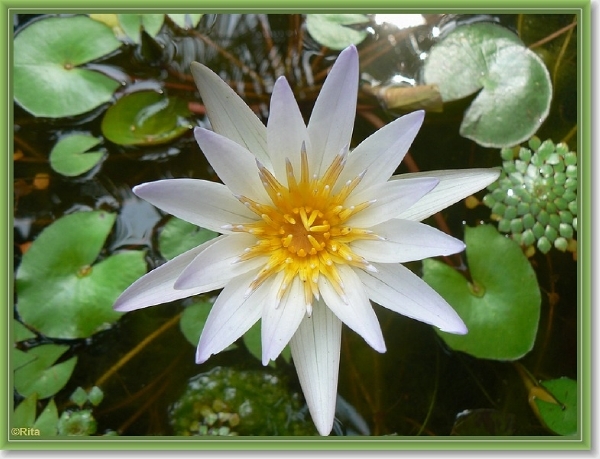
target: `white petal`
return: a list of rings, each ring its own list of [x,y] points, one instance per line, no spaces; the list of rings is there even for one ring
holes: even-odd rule
[[[350,328],[363,337],[367,343],[377,351],[382,353],[386,350],[384,341],[379,323],[362,283],[352,268],[346,265],[336,265],[340,276],[343,282],[344,298],[339,295],[325,276],[320,276],[319,283],[319,290],[328,307],[332,310],[337,317]]]
[[[262,348],[262,361],[263,365],[267,365],[270,360],[275,360],[290,340],[298,328],[303,318],[306,314],[306,309],[303,284],[301,280],[296,276],[285,295],[283,297],[280,304],[276,308],[276,295],[281,283],[281,277],[275,280],[273,290],[271,294],[274,301],[266,301],[264,307],[261,324]]]
[[[268,279],[255,291],[248,297],[244,296],[256,273],[250,272],[232,279],[225,287],[215,302],[210,312],[200,338],[196,354],[196,363],[203,363],[212,355],[222,351],[245,333],[258,321],[262,314],[263,304],[269,293],[273,279]]]
[[[197,127],[194,131],[195,138],[213,168],[221,180],[231,191],[235,195],[242,195],[259,202],[269,202],[269,197],[260,179],[255,157],[246,149],[229,139],[206,129]]]
[[[465,334],[467,329],[463,321],[448,303],[424,281],[401,264],[375,264],[377,272],[358,271],[359,277],[364,284],[371,299],[382,306],[406,316],[435,326],[444,331],[457,334]]]
[[[256,221],[256,216],[235,198],[227,187],[218,183],[192,179],[168,179],[137,185],[133,190],[136,195],[158,207],[162,210],[184,220],[214,231],[226,234],[230,232],[222,227],[226,225],[248,223]]]
[[[340,53],[324,83],[320,93],[317,98],[307,127],[312,147],[309,162],[311,166],[311,172],[319,175],[327,168],[338,153],[350,143],[354,122],[356,108],[359,74],[358,54],[355,46],[350,46]]]
[[[221,281],[221,288],[231,279],[251,270],[255,270],[266,263],[267,257],[256,257],[246,261],[239,261],[239,256],[244,253],[245,249],[255,244],[257,239],[253,236],[245,233],[228,235],[197,256],[185,269],[175,283],[174,288],[179,289],[200,288],[204,285],[213,285]]]
[[[385,240],[358,240],[352,243],[351,247],[354,252],[372,262],[391,263],[399,263],[420,260],[431,257],[450,255],[464,250],[465,246],[463,242],[443,232],[422,223],[407,220],[393,219],[370,228],[376,234]]]
[[[483,169],[447,170],[402,174],[391,178],[397,180],[402,180],[425,177],[431,177],[439,179],[439,184],[430,192],[415,204],[396,217],[415,221],[420,221],[430,216],[468,196],[484,188],[498,179],[501,170],[497,168]]]
[[[285,77],[279,77],[275,83],[271,98],[270,112],[267,127],[268,148],[275,175],[279,181],[285,184],[286,170],[285,159],[289,159],[293,167],[297,180],[300,176],[300,152],[304,141],[308,152],[311,149],[307,129],[293,93]]]
[[[324,436],[329,435],[334,422],[339,367],[342,323],[321,300],[314,305],[311,317],[305,316],[290,342],[292,355],[302,389],[313,420],[320,434]]]
[[[240,97],[217,75],[205,66],[194,61],[191,65],[191,71],[203,102],[206,107],[208,116],[214,131],[232,140],[246,148],[256,156],[266,167],[270,168],[271,164],[268,154],[266,128],[256,115]]]
[[[410,180],[397,180],[381,183],[373,186],[361,192],[352,195],[347,199],[347,203],[355,205],[365,202],[373,201],[371,205],[351,217],[346,223],[350,226],[365,228],[369,228],[399,216],[402,213],[408,208],[413,205],[437,185],[438,180],[434,178],[417,178]]]
[[[115,310],[124,312],[139,309],[188,297],[218,288],[218,285],[212,286],[208,285],[206,290],[201,288],[184,290],[174,290],[174,282],[197,255],[226,236],[220,237],[210,240],[178,256],[155,269],[140,278],[127,288],[119,297],[113,306]]]
[[[401,162],[421,127],[424,117],[424,111],[416,111],[403,116],[379,129],[360,144],[352,151],[344,168],[338,180],[338,186],[354,178],[366,170],[366,173],[354,191],[357,192],[378,183],[387,181],[392,175]]]

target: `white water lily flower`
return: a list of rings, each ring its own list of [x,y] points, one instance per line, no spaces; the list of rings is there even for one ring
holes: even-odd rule
[[[463,321],[447,303],[421,279],[399,263],[461,252],[465,244],[419,221],[492,183],[499,176],[498,170],[483,169],[430,172],[391,177],[418,132],[424,117],[423,111],[411,113],[387,125],[349,152],[355,114],[359,75],[357,50],[352,45],[341,53],[326,79],[306,127],[287,80],[279,77],[273,89],[268,123],[266,128],[238,95],[213,72],[201,64],[192,63],[192,71],[214,131],[196,127],[195,139],[224,184],[192,179],[168,179],[135,186],[134,193],[166,212],[222,234],[158,267],[134,283],[117,299],[115,310],[129,311],[223,288],[209,314],[198,345],[196,359],[200,364],[238,339],[255,323],[261,319],[263,365],[276,358],[288,343],[310,412],[320,435],[330,434],[335,412],[342,322],[357,333],[378,352],[386,351],[381,329],[370,301],[448,332],[461,334],[467,331]]]

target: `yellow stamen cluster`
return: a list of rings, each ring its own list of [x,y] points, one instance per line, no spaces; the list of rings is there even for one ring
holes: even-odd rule
[[[346,183],[334,194],[333,188],[346,163],[347,149],[338,154],[322,177],[310,176],[307,155],[303,144],[301,155],[300,181],[296,178],[290,161],[286,159],[287,187],[280,183],[262,164],[258,163],[259,175],[272,203],[262,204],[244,196],[238,196],[239,200],[261,219],[251,224],[232,225],[229,229],[235,232],[245,232],[256,236],[257,242],[240,256],[239,261],[247,260],[258,256],[268,257],[265,265],[252,282],[248,291],[248,295],[271,276],[283,272],[277,298],[281,299],[296,276],[303,282],[306,308],[310,315],[313,297],[319,299],[318,283],[320,276],[324,276],[344,299],[344,286],[335,265],[347,264],[369,270],[375,270],[365,259],[355,254],[349,245],[352,241],[379,238],[369,230],[353,228],[345,224],[352,216],[368,207],[372,202],[364,202],[358,205],[344,206],[345,201],[364,176],[364,172]]]

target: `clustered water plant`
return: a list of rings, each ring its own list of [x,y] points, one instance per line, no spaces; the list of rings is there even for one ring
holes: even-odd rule
[[[191,379],[184,393],[171,407],[169,411],[170,422],[175,434],[186,436],[286,435],[316,435],[316,431],[311,422],[298,392],[290,391],[286,379],[274,371],[249,370],[227,367],[216,367],[208,372],[198,375]]]
[[[483,203],[492,209],[492,219],[498,221],[498,230],[508,234],[524,248],[528,255],[535,253],[535,247],[544,254],[549,252],[553,246],[560,251],[576,252],[577,210],[577,186],[578,182],[577,167],[577,153],[570,151],[565,143],[554,144],[552,140],[541,142],[539,138],[533,136],[527,144],[529,148],[522,146],[502,149],[503,169],[499,180],[488,186],[489,194],[484,197]]]

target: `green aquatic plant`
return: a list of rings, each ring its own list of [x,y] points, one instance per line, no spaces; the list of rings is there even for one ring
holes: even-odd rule
[[[287,435],[317,435],[316,430],[312,424],[298,392],[290,391],[286,380],[277,373],[260,369],[256,370],[244,370],[221,367],[215,367],[211,371],[196,376],[190,380],[187,388],[181,398],[173,404],[169,411],[170,422],[176,435],[188,436]]]
[[[527,251],[528,255],[533,254],[535,247],[543,253],[548,253],[553,246],[560,251],[576,252],[577,248],[576,239],[578,206],[577,201],[578,174],[577,169],[577,153],[570,151],[565,143],[554,144],[552,140],[541,141],[536,136],[528,141],[528,147],[520,146],[502,149],[503,169],[499,180],[488,186],[489,194],[484,197],[483,203],[492,209],[492,219],[498,220],[498,230],[507,233]]]

